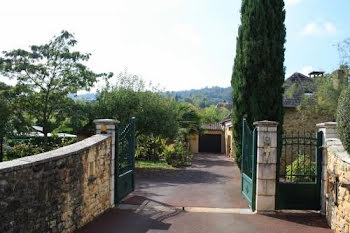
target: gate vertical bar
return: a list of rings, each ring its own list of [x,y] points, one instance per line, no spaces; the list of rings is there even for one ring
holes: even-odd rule
[[[316,173],[317,171],[316,178],[316,183],[318,192],[317,193],[317,199],[321,209],[321,188],[322,170],[322,159],[323,133],[324,132],[320,131],[318,132],[317,133],[316,153],[316,167],[317,165]]]
[[[135,117],[132,117],[131,122],[130,143],[130,150],[131,156],[130,154],[132,161],[132,170],[135,171],[135,122]],[[135,174],[133,174],[132,181],[132,191],[134,191],[135,187]]]
[[[119,167],[119,130],[116,126],[115,135],[115,158],[114,165],[115,169],[114,180],[114,185],[115,189],[114,196],[114,205],[117,205],[118,203],[118,174],[120,174]]]
[[[257,137],[258,131],[256,127],[253,131],[253,144],[252,142],[253,150],[252,169],[252,179],[253,183],[252,196],[252,201],[251,208],[252,206],[252,211],[255,211],[256,207],[256,178],[257,158]]]

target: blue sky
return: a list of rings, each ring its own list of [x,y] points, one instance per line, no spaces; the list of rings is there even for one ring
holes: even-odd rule
[[[26,48],[30,45],[44,43],[64,29],[74,33],[79,43],[77,49],[93,53],[88,65],[95,71],[118,73],[126,68],[131,73],[137,74],[146,80],[158,83],[167,90],[178,90],[216,86],[229,86],[235,53],[237,30],[240,23],[240,0],[98,0],[50,0],[5,0],[0,9],[0,26],[2,33],[0,40],[0,51],[18,48]],[[347,24],[350,20],[350,16],[346,13],[350,8],[350,0],[286,0],[287,17],[286,19],[287,35],[285,62],[287,76],[297,71],[306,73],[312,70],[323,70],[329,73],[336,68],[340,62],[335,44],[350,36],[350,30]],[[94,89],[101,87],[104,83],[98,83]],[[10,81],[0,77],[8,83],[15,83]]]
[[[339,57],[336,44],[346,38],[350,38],[350,30],[349,26],[350,18],[349,12],[350,6],[350,1],[346,0],[327,1],[325,0],[294,0],[295,4],[287,4],[287,12],[286,19],[287,35],[286,52],[285,57],[286,75],[290,74],[296,71],[322,70],[328,72],[330,72],[339,66]]]

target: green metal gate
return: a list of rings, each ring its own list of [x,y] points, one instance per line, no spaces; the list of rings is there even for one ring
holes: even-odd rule
[[[116,168],[115,177],[115,204],[117,204],[126,196],[133,191],[135,186],[134,181],[135,159],[135,118],[132,118],[130,122],[119,135],[118,130],[116,130],[115,153],[115,170]]]
[[[242,195],[246,200],[253,211],[255,210],[255,203],[256,181],[256,175],[257,141],[257,129],[251,130],[246,120],[244,118],[243,122],[242,137],[242,153],[241,168],[242,176],[241,191]]]
[[[277,169],[277,196],[276,203],[277,209],[289,209],[312,210],[320,210],[320,204],[321,179],[322,159],[322,142],[323,134],[322,132],[318,132],[316,137],[311,134],[305,134],[301,135],[298,133],[282,137],[282,142],[279,149],[279,155]]]

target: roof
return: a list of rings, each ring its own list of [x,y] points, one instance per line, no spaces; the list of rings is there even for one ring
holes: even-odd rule
[[[209,124],[205,124],[201,126],[202,129],[207,130],[223,130],[223,128],[221,124],[216,122],[216,123]]]
[[[310,77],[312,75],[322,75],[326,72],[322,71],[313,71],[309,73]]]
[[[285,90],[283,102],[283,106],[287,108],[294,108],[300,104],[303,98],[304,94],[312,95],[315,89],[315,83],[314,79],[306,76],[300,73],[296,72],[288,78],[285,82]]]
[[[223,124],[227,122],[231,121],[231,113],[225,117],[221,122],[220,120],[220,124]]]
[[[28,133],[26,136],[33,137],[44,137],[43,131],[43,127],[41,126],[32,126],[32,128],[36,131]],[[63,133],[55,133],[57,134],[48,133],[47,136],[49,137],[53,137],[54,135],[60,138],[72,138],[77,137],[77,136],[73,134]]]

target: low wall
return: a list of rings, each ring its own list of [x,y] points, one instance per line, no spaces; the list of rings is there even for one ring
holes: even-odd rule
[[[0,232],[72,232],[92,220],[107,209],[111,207],[110,194],[111,155],[112,151],[111,144],[111,137],[104,135],[96,135],[80,142],[52,151],[11,161],[0,163]]]
[[[327,172],[327,180],[325,189],[326,195],[326,214],[328,222],[332,229],[337,233],[346,233],[350,232],[350,155],[345,151],[343,146],[340,140],[335,138],[330,139],[326,139],[326,150]]]

